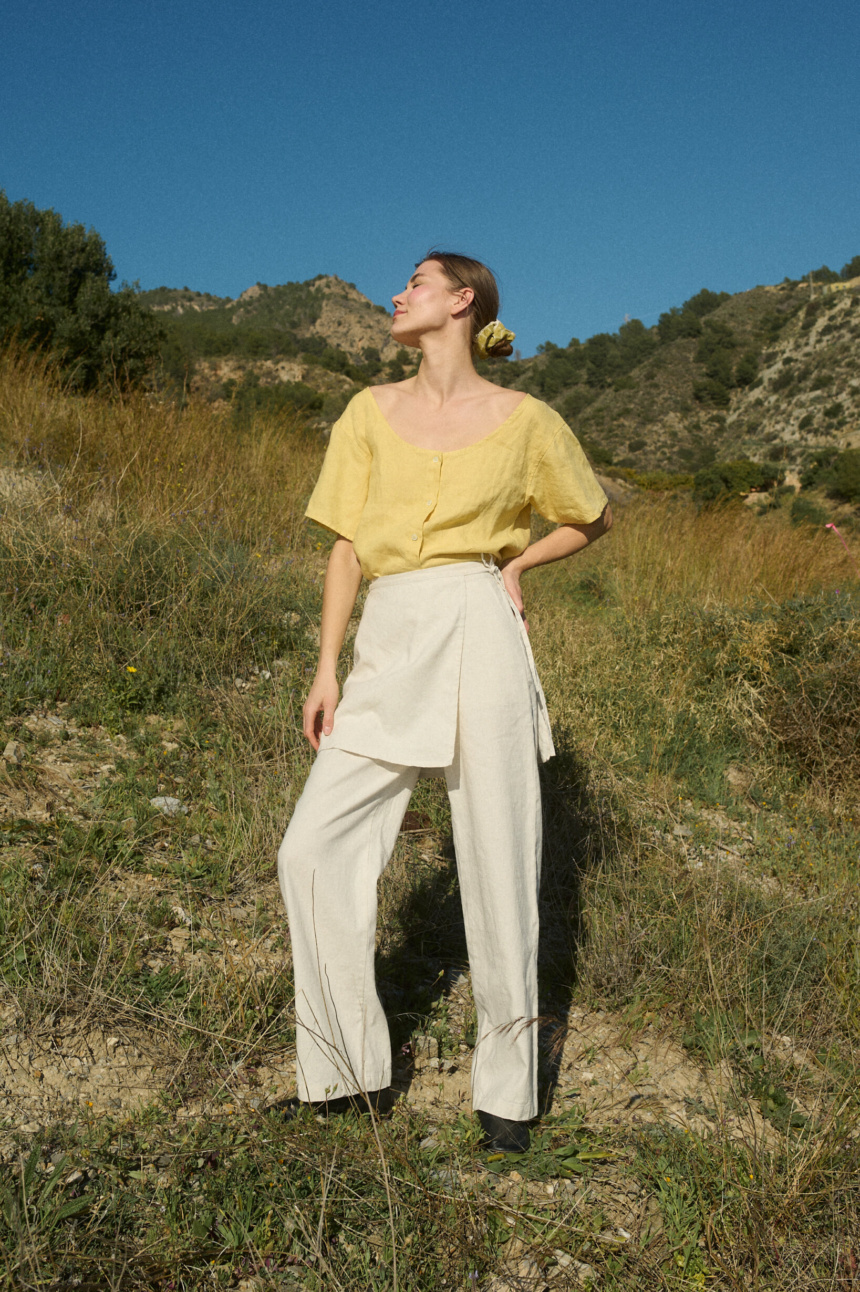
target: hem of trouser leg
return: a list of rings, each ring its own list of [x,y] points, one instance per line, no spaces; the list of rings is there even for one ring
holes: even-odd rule
[[[355,1083],[344,1080],[338,1080],[336,1088],[321,1086],[317,1087],[297,1086],[298,1098],[303,1102],[311,1102],[315,1103],[386,1089],[391,1085],[391,1070],[382,1073],[378,1081],[373,1081],[362,1087],[356,1087]]]
[[[520,1103],[507,1103],[496,1100],[488,1100],[482,1103],[473,1103],[474,1112],[481,1111],[512,1121],[532,1121],[537,1115],[537,1107],[536,1102]]]

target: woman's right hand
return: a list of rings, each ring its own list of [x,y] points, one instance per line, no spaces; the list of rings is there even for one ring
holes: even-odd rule
[[[303,733],[314,749],[318,752],[321,734],[329,735],[332,730],[335,710],[339,699],[339,687],[335,673],[317,673],[303,708]]]

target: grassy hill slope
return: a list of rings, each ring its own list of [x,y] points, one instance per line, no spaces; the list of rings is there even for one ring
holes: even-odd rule
[[[680,309],[663,315],[657,328],[646,329],[634,319],[612,336],[606,334],[562,348],[547,344],[536,358],[510,364],[494,378],[548,400],[565,416],[597,462],[647,470],[692,471],[720,458],[747,456],[798,465],[818,447],[845,448],[860,441],[860,278],[844,284],[845,290],[791,282],[723,297],[704,292]],[[687,307],[697,301],[708,308],[703,314]]]
[[[388,313],[336,276],[321,275],[309,281],[272,286],[256,283],[234,300],[188,289],[160,288],[141,294],[141,299],[160,315],[168,334],[163,349],[164,376],[172,384],[214,401],[229,400],[242,420],[253,410],[303,409],[328,424],[337,417],[353,392],[372,381],[398,379],[402,374],[402,360],[408,357],[390,339]]]

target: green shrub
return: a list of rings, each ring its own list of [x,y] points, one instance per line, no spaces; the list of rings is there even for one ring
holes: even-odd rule
[[[161,324],[139,298],[136,287],[124,284],[119,292],[110,291],[116,273],[101,236],[79,224],[66,224],[54,210],[38,210],[28,201],[10,202],[0,189],[0,341],[14,337],[23,347],[52,354],[66,370],[68,384],[78,389],[129,387],[139,384],[156,361],[162,336]]]
[[[666,472],[657,470],[643,472],[630,468],[625,468],[622,473],[623,478],[645,490],[652,491],[663,491],[681,489],[688,489],[692,487],[694,478],[691,474]]]
[[[825,265],[814,271],[805,276],[815,283],[829,284],[839,281],[840,275]]]
[[[597,397],[596,393],[584,386],[578,386],[566,396],[560,410],[564,418],[569,421],[575,420]]]
[[[302,382],[284,382],[264,386],[255,372],[247,372],[240,383],[225,383],[224,394],[230,400],[235,424],[241,427],[248,427],[256,416],[262,414],[279,414],[298,411],[308,413],[319,412],[323,406],[323,395]]]
[[[828,472],[823,473],[822,478],[827,488],[827,494],[835,500],[858,504],[860,500],[860,449],[848,449],[839,454],[834,461]]]
[[[735,368],[734,375],[735,384],[740,387],[751,386],[758,374],[758,357],[754,351],[746,351],[739,360]]]
[[[800,494],[795,497],[790,509],[790,517],[792,524],[797,525],[801,524],[822,525],[827,521],[827,514],[821,506],[809,498]]]
[[[698,402],[716,407],[729,407],[731,401],[730,390],[720,381],[710,377],[700,381],[695,382],[693,386],[693,395]]]
[[[789,367],[785,367],[777,376],[771,379],[770,384],[770,389],[775,392],[779,392],[787,389],[792,386],[796,379],[795,372]]]
[[[769,489],[781,481],[781,472],[771,464],[760,464],[747,459],[742,459],[730,462],[715,463],[698,471],[694,479],[694,498],[699,504],[727,500],[757,489]]]

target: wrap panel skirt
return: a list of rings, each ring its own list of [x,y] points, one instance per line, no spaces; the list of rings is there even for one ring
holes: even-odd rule
[[[387,762],[423,768],[443,768],[454,761],[464,646],[484,651],[487,680],[497,688],[496,702],[510,706],[513,730],[520,727],[525,706],[540,762],[555,754],[546,703],[525,626],[506,589],[498,566],[490,556],[479,562],[464,562],[376,578],[370,586],[355,642],[354,667],[346,681],[330,735],[321,737],[320,749],[333,748]]]

